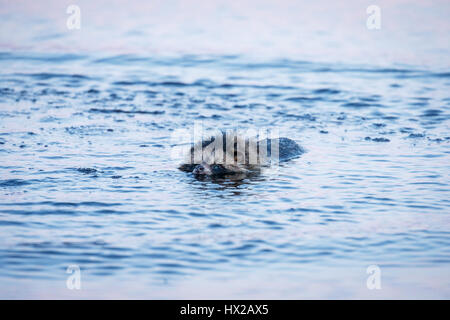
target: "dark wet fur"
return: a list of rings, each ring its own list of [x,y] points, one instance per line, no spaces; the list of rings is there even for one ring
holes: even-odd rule
[[[296,142],[288,138],[283,137],[281,138],[277,138],[279,146],[279,153],[278,158],[281,163],[298,157],[305,152],[303,148],[299,146]],[[212,164],[212,174],[208,177],[219,178],[238,176],[242,176],[243,172],[235,172],[229,170],[220,164]],[[269,159],[271,156],[271,147],[275,139],[264,139],[257,142],[257,146],[256,146],[258,154],[260,154],[260,148],[263,143],[266,142],[267,150],[266,154]],[[196,163],[193,163],[191,164],[183,164],[178,168],[182,171],[187,172],[193,172],[195,168],[200,164]],[[202,141],[202,150],[215,141],[216,137],[215,136]],[[249,165],[248,149],[249,151],[249,140],[246,138],[245,147],[245,165]],[[222,144],[224,153],[225,154],[227,145],[226,142],[226,135],[223,131],[221,136],[223,140]],[[192,146],[190,150],[191,158],[191,162],[194,162],[194,146]],[[259,173],[259,166],[254,166],[251,173],[255,174]],[[234,145],[234,154],[236,158],[237,143],[235,140]],[[245,175],[248,176],[249,172]]]

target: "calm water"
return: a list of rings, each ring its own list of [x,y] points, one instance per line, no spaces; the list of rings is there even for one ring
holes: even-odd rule
[[[31,30],[39,30],[40,40],[35,32],[19,28],[17,43],[4,30],[0,64],[0,298],[92,297],[145,298],[333,298],[450,297],[450,186],[450,75],[446,53],[433,51],[440,58],[424,63],[398,63],[396,58],[382,65],[358,62],[349,56],[302,59],[277,53],[275,57],[250,57],[237,50],[236,54],[198,53],[161,54],[98,48],[93,52],[74,52],[66,48],[48,48],[55,39],[64,43],[65,35],[53,35],[32,19]],[[293,138],[308,151],[302,157],[263,172],[260,176],[240,181],[200,181],[176,168],[177,163],[171,156],[175,130],[192,128],[196,121],[202,121],[205,128],[277,128],[282,136]],[[82,291],[66,289],[67,267],[74,264],[81,268]],[[381,267],[382,290],[368,290],[366,267],[373,264]],[[2,12],[15,12],[17,16],[1,22],[6,26],[31,14],[3,4]],[[143,35],[129,35],[130,26],[123,26],[125,37],[136,41]]]

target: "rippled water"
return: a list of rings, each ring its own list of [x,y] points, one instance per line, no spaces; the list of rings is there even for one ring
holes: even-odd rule
[[[447,69],[394,64],[388,67],[355,63],[316,62],[283,57],[251,59],[244,55],[182,54],[178,56],[106,53],[52,53],[3,50],[0,58],[0,297],[94,297],[207,298],[246,297],[287,298],[310,297],[331,298],[354,297],[450,297],[449,171],[450,167],[450,73]],[[308,151],[302,157],[242,181],[200,181],[176,168],[177,162],[171,157],[172,135],[177,129],[192,128],[195,121],[202,121],[205,128],[277,128],[282,136],[293,138]],[[81,267],[83,289],[78,294],[66,289],[67,267],[73,263]],[[381,267],[383,289],[377,292],[366,289],[366,268],[373,263]]]

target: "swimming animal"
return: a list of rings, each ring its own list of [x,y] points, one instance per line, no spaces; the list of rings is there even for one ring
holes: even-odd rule
[[[191,172],[197,176],[221,176],[237,174],[245,174],[258,173],[262,167],[267,166],[274,162],[281,162],[296,158],[305,152],[295,141],[288,138],[281,138],[256,140],[256,138],[248,138],[237,133],[220,132],[222,133],[211,137],[205,140],[200,141],[191,147],[179,169],[186,172]]]

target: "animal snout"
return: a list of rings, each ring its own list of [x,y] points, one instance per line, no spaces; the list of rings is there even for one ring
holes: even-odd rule
[[[211,174],[211,170],[209,165],[205,163],[203,163],[196,166],[193,171],[193,174],[200,175],[209,175]]]
[[[205,169],[203,165],[198,165],[194,168],[193,173],[196,174],[203,174],[205,173]]]

